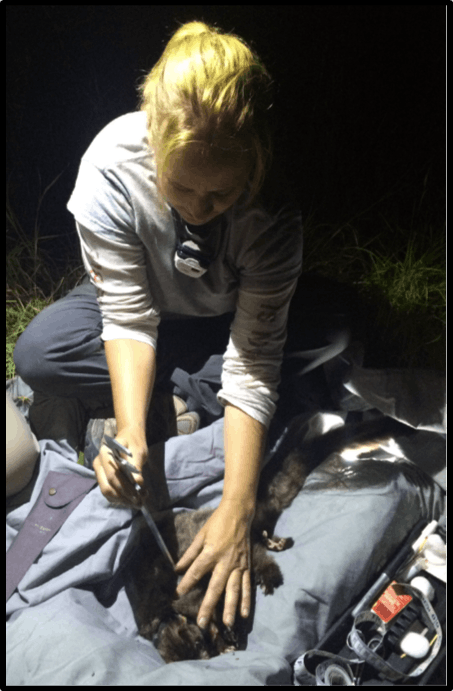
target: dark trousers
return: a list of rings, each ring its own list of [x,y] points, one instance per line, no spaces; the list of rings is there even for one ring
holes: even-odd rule
[[[32,390],[46,397],[61,397],[82,403],[88,418],[114,417],[110,378],[102,338],[103,323],[94,285],[84,282],[63,298],[46,308],[35,317],[18,339],[14,353],[14,360],[18,374]],[[288,339],[284,349],[286,353],[298,352],[299,358],[283,361],[277,413],[271,425],[271,436],[276,438],[294,415],[307,410],[334,409],[338,407],[331,399],[332,381],[327,385],[323,366],[301,376],[301,367],[315,358],[313,348],[323,349],[328,341],[332,341],[331,332],[341,333],[352,328],[359,311],[352,289],[315,275],[303,274],[290,307],[288,322]],[[218,317],[171,320],[162,320],[158,328],[156,387],[179,394],[188,402],[189,410],[200,412],[202,427],[222,416],[223,410],[215,397],[221,385],[221,370],[233,314],[226,314]],[[311,351],[307,361],[302,358],[305,350]],[[337,378],[341,390],[341,371]]]

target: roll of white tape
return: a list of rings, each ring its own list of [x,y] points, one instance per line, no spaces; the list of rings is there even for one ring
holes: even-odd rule
[[[401,650],[409,656],[413,658],[418,659],[425,657],[429,650],[429,642],[423,635],[413,632],[408,632],[403,638],[400,643]]]
[[[435,592],[433,587],[427,578],[420,576],[416,576],[410,581],[410,585],[415,588],[423,594],[429,601],[433,600]]]

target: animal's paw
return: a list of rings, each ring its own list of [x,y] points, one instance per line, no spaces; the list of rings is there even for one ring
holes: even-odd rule
[[[267,531],[264,529],[262,534],[265,540],[265,544],[267,549],[271,551],[282,551],[289,548],[293,546],[294,542],[292,538],[280,538],[276,536],[269,537]]]
[[[237,633],[234,627],[228,628],[221,624],[219,629],[215,623],[211,621],[210,628],[210,632],[213,644],[216,649],[216,654],[220,655],[237,650]]]
[[[255,573],[256,583],[260,586],[265,595],[273,594],[275,588],[276,588],[283,584],[283,577],[280,569],[274,560],[269,559],[269,561],[262,565],[258,573]]]

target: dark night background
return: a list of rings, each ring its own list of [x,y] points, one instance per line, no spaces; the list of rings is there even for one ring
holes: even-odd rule
[[[79,257],[73,218],[65,208],[75,181],[80,159],[95,135],[111,120],[138,107],[137,84],[159,57],[168,38],[181,22],[200,19],[242,36],[258,53],[277,82],[275,163],[264,193],[277,202],[292,198],[299,202],[304,217],[315,213],[317,223],[339,223],[369,207],[405,222],[423,191],[432,220],[444,218],[445,163],[445,7],[440,5],[344,6],[200,6],[194,5],[136,6],[62,6],[6,6],[6,40],[7,74],[6,101],[7,127],[6,164],[9,201],[24,231],[31,235],[38,217],[41,236],[58,234],[61,239],[42,243],[42,247],[63,263]],[[44,196],[37,216],[40,196],[55,181]]]

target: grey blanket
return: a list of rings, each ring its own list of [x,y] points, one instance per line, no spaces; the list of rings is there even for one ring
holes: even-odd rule
[[[350,603],[354,601],[419,519],[438,519],[444,511],[443,467],[445,463],[445,436],[443,432],[443,399],[435,401],[425,373],[419,382],[429,404],[424,409],[416,378],[404,379],[402,373],[381,372],[381,377],[362,370],[350,384],[351,395],[366,409],[393,406],[393,415],[419,429],[409,442],[397,439],[390,445],[377,449],[362,461],[326,462],[310,475],[303,490],[277,523],[276,534],[294,538],[293,548],[275,555],[284,576],[284,584],[270,597],[257,590],[252,630],[245,649],[206,661],[188,661],[165,665],[152,644],[139,636],[123,581],[124,567],[131,552],[137,523],[135,511],[111,507],[96,486],[82,501],[34,563],[7,604],[6,682],[7,686],[72,685],[206,685],[291,685],[293,660],[315,645]],[[221,498],[223,470],[223,419],[187,437],[174,437],[165,443],[165,471],[174,511],[216,506]],[[6,549],[11,544],[39,494],[42,483],[49,469],[92,477],[94,472],[77,464],[77,454],[66,441],[40,440],[40,466],[22,503],[10,502],[6,517]],[[307,426],[314,432],[344,423],[345,413],[327,410],[307,415]],[[400,460],[409,460],[434,476],[437,482],[431,485],[416,481],[413,475],[401,472]]]

